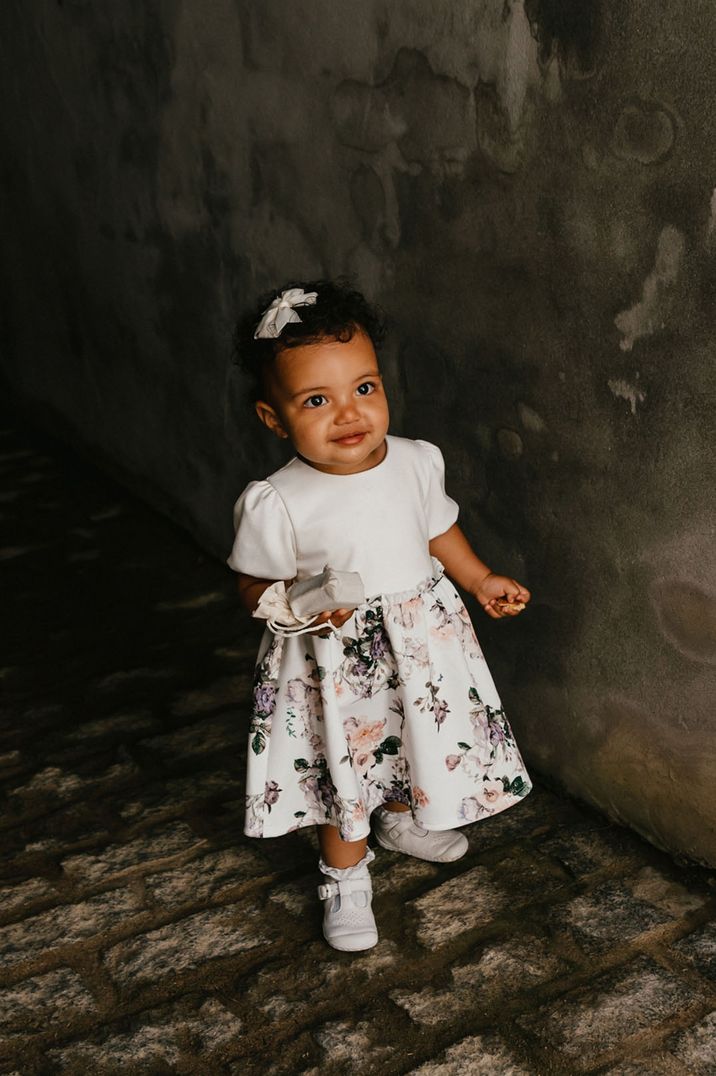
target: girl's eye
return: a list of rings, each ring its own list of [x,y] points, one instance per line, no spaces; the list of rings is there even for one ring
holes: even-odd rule
[[[316,408],[322,406],[326,401],[325,396],[318,394],[312,396],[305,401],[303,406],[309,408]]]
[[[365,382],[360,385],[356,390],[359,395],[363,396],[367,396],[375,391],[375,384],[371,382]]]

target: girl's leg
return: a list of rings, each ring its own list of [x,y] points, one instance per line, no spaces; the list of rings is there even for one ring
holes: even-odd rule
[[[330,825],[319,825],[317,831],[322,860],[328,865],[338,869],[343,869],[354,866],[360,862],[366,854],[367,846],[367,838],[349,842],[341,840],[337,827]]]

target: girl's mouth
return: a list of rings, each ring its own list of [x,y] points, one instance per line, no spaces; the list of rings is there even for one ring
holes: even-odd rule
[[[360,432],[341,438],[334,439],[334,443],[347,446],[358,445],[366,436],[366,432]]]

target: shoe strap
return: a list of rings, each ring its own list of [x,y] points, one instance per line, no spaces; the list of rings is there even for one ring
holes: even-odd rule
[[[416,836],[425,837],[429,831],[419,823],[415,822],[410,812],[394,812],[384,811],[379,816],[378,823],[381,830],[385,833],[394,838],[408,831],[412,833]],[[390,819],[388,815],[395,816]]]
[[[337,895],[344,896],[356,892],[367,892],[372,893],[372,883],[369,876],[361,879],[336,881],[332,880],[327,883],[318,886],[318,895],[320,900],[327,900]]]

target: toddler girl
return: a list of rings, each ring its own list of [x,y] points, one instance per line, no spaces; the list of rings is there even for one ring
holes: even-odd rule
[[[388,435],[389,413],[376,353],[384,333],[379,314],[344,282],[291,283],[265,308],[268,296],[236,334],[243,365],[255,376],[257,417],[279,438],[289,439],[297,455],[265,480],[249,483],[234,509],[236,537],[228,563],[239,575],[240,596],[251,612],[272,582],[308,578],[330,567],[361,574],[367,600],[357,608],[322,613],[312,633],[286,637],[266,629],[258,655],[250,730],[245,833],[270,838],[304,826],[318,825],[324,936],[335,949],[364,951],[377,943],[368,867],[375,854],[366,845],[372,819],[378,845],[434,862],[454,861],[467,851],[467,839],[456,828],[502,811],[524,797],[532,788],[466,610],[445,572],[495,618],[516,615],[531,596],[516,580],[495,574],[475,555],[456,522],[459,507],[445,492],[443,458],[434,444]]]

